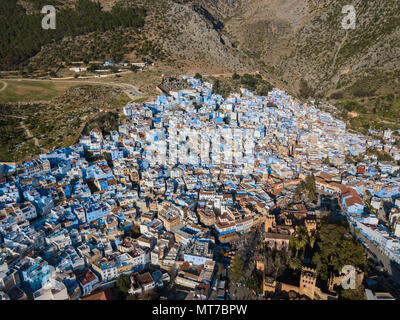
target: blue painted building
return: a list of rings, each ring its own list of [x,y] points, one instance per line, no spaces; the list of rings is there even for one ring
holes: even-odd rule
[[[24,285],[32,291],[36,291],[40,289],[44,283],[50,280],[51,274],[50,269],[47,262],[40,257],[34,258],[27,257],[20,266],[19,271],[20,276],[22,281]]]

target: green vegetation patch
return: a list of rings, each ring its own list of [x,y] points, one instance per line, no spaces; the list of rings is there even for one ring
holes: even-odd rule
[[[213,92],[222,96],[226,98],[228,96],[232,93],[238,93],[241,88],[245,88],[253,92],[258,95],[268,95],[268,92],[272,90],[273,86],[268,82],[266,80],[262,79],[261,75],[257,75],[245,74],[241,76],[235,73],[231,78],[223,77],[216,78],[214,77],[209,77],[213,85]]]
[[[369,129],[376,130],[380,135],[385,129],[400,130],[400,125],[398,122],[400,115],[400,95],[388,94],[388,95],[370,98],[347,100],[336,104],[339,110],[337,115],[341,118],[348,121],[349,127],[351,129],[361,133],[370,135]],[[400,139],[397,139],[397,144],[400,145]]]
[[[41,51],[41,47],[53,41],[58,41],[65,37],[74,37],[92,32],[103,32],[120,27],[137,29],[143,26],[146,13],[143,8],[114,6],[110,12],[103,11],[99,3],[88,0],[78,0],[73,8],[63,8],[57,11],[56,30],[43,30],[41,22],[44,16],[36,9],[40,9],[43,1],[33,0],[27,1],[34,4],[34,10],[31,14],[27,14],[24,8],[14,0],[0,1],[0,28],[2,31],[0,37],[0,69],[9,70],[27,61],[30,58]],[[57,5],[59,1],[46,1],[46,5]]]
[[[363,270],[364,266],[366,262],[365,259],[363,246],[359,243],[353,240],[349,232],[349,224],[343,220],[334,222],[331,218],[327,217],[321,220],[321,226],[318,233],[318,237],[315,246],[316,252],[311,261],[316,265],[318,274],[321,279],[325,281],[333,274],[339,274],[344,266],[350,265],[357,269]]]
[[[68,89],[65,93],[47,102],[43,102],[24,104],[0,104],[0,114],[2,115],[0,125],[0,150],[0,161],[20,160],[47,151],[68,146],[76,142],[80,135],[90,128],[97,127],[102,129],[106,132],[116,129],[119,123],[125,118],[115,111],[127,104],[130,100],[120,88],[101,86],[84,85]],[[33,136],[29,138],[27,131],[28,129]],[[40,145],[35,145],[35,137]]]

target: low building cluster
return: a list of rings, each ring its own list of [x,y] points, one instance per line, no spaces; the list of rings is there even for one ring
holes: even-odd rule
[[[43,154],[39,158],[14,165],[3,164],[0,168],[0,296],[16,299],[77,299],[126,273],[130,275],[132,294],[140,294],[170,282],[169,273],[176,272],[175,284],[192,289],[192,296],[207,298],[211,292],[210,286],[216,273],[216,262],[213,251],[217,243],[230,243],[259,224],[266,223],[267,241],[272,246],[287,246],[292,230],[290,226],[294,216],[302,218],[311,230],[317,212],[309,212],[301,205],[285,211],[287,224],[277,225],[271,212],[277,207],[285,208],[292,199],[296,186],[313,173],[318,191],[340,196],[342,209],[350,221],[364,234],[378,243],[392,259],[399,261],[400,205],[392,199],[399,194],[400,180],[394,174],[399,167],[377,162],[376,156],[365,156],[363,162],[356,165],[346,161],[346,157],[364,155],[369,147],[392,154],[393,159],[400,159],[399,150],[389,142],[385,144],[367,137],[347,132],[345,123],[318,109],[312,104],[303,104],[281,90],[275,89],[266,96],[258,96],[245,89],[225,99],[213,93],[211,84],[185,77],[191,89],[170,92],[170,96],[160,95],[155,101],[139,104],[131,103],[122,111],[130,120],[105,136],[100,128],[92,130],[89,136],[81,137],[78,144]],[[372,205],[380,210],[386,200],[394,203],[389,219],[395,235],[378,223],[376,216],[364,214],[366,194],[372,195]]]

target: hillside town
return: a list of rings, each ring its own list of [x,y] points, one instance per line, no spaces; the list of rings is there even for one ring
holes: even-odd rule
[[[326,285],[330,290],[321,289],[316,281],[318,273],[305,256],[298,268],[300,279],[297,286],[264,274],[269,265],[261,250],[289,251],[292,240],[303,227],[308,237],[317,236],[321,222],[328,213],[347,222],[354,238],[364,248],[366,255],[386,259],[390,262],[382,273],[389,273],[388,285],[379,290],[367,285],[373,280],[363,274],[357,282],[364,283],[366,299],[375,300],[400,298],[396,267],[400,264],[400,167],[396,163],[400,158],[400,151],[395,145],[390,132],[385,132],[383,141],[347,131],[346,123],[319,109],[316,102],[304,103],[275,88],[266,96],[258,96],[246,89],[225,98],[214,93],[211,83],[193,77],[183,77],[189,88],[161,95],[151,102],[129,104],[122,110],[127,120],[115,130],[106,133],[101,128],[93,129],[88,136],[82,136],[77,144],[47,153],[29,161],[0,164],[0,298],[14,300],[32,299],[43,300],[114,299],[111,287],[125,287],[124,298],[136,299],[156,293],[159,299],[216,300],[283,297],[278,292],[293,293],[288,296],[309,299],[338,299],[334,286],[340,284],[343,274],[332,276]],[[244,259],[249,267],[263,272],[260,294],[240,295],[246,275],[234,282],[230,276],[234,259],[246,250]],[[254,244],[244,251],[243,244],[253,235]],[[315,187],[315,195],[307,198],[308,186]],[[394,161],[383,161],[379,154],[388,154]]]

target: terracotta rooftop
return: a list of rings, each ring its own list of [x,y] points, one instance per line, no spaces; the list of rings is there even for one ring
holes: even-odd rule
[[[106,289],[102,291],[96,292],[88,296],[81,298],[78,299],[80,300],[113,300],[113,297],[112,292],[110,288],[106,288]]]
[[[96,276],[91,270],[87,269],[83,271],[79,270],[76,270],[75,273],[77,277],[79,282],[83,285],[85,285],[94,281],[98,278]]]
[[[153,282],[154,281],[152,277],[149,272],[147,272],[143,274],[137,276],[138,281],[142,284],[140,285],[145,285]]]

